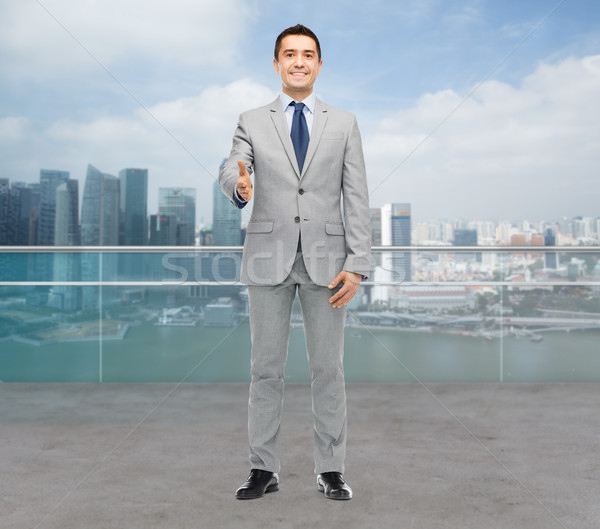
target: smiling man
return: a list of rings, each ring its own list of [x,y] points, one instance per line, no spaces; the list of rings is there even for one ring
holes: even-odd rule
[[[266,106],[243,113],[239,119],[230,156],[220,171],[220,187],[236,207],[242,208],[255,197],[242,257],[241,281],[248,285],[251,339],[251,379],[248,408],[248,429],[251,471],[247,480],[236,492],[237,499],[254,499],[279,489],[280,453],[280,433],[285,367],[288,349],[292,306],[297,291],[300,299],[310,368],[314,423],[314,466],[318,489],[329,499],[349,500],[353,493],[343,478],[347,428],[343,352],[346,306],[370,271],[370,226],[365,168],[360,136],[355,117],[324,103],[315,96],[312,89],[322,67],[320,44],[315,34],[305,26],[297,25],[283,31],[276,40],[273,64],[275,72],[281,78],[282,91],[275,101]]]

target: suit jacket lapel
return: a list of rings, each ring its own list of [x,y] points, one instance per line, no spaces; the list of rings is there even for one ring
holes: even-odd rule
[[[284,112],[281,107],[281,103],[278,96],[270,105],[270,112],[271,118],[277,131],[285,151],[298,177],[300,177],[300,173],[293,145]],[[309,144],[309,151],[310,149],[310,142]]]
[[[317,98],[316,97],[314,117],[308,148],[303,167],[302,175],[305,174],[316,151],[328,119],[326,105]],[[292,152],[293,150],[293,144],[292,146]]]

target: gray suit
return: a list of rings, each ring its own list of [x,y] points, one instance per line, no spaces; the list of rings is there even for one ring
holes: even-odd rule
[[[283,392],[283,377],[289,339],[291,309],[297,287],[302,309],[311,374],[315,431],[315,473],[344,470],[346,431],[346,413],[343,368],[343,342],[346,308],[333,309],[327,300],[336,292],[326,287],[342,269],[368,276],[370,271],[370,223],[365,169],[360,136],[355,117],[316,99],[313,125],[303,170],[300,174],[283,109],[278,98],[269,105],[243,113],[239,119],[230,156],[220,171],[220,186],[232,203],[239,172],[237,161],[242,160],[253,177],[253,210],[248,224],[241,269],[241,281],[248,285],[252,342],[249,411],[250,460],[252,468],[279,472],[279,430]]]

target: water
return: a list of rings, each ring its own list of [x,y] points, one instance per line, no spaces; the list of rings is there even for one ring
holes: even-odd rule
[[[345,369],[347,382],[499,382],[596,382],[600,380],[599,331],[586,331],[545,333],[543,342],[533,342],[526,338],[507,337],[490,342],[478,337],[377,329],[359,329],[347,328],[345,336]],[[0,380],[7,382],[98,382],[101,376],[103,382],[178,382],[182,380],[193,382],[249,382],[250,336],[248,324],[244,323],[234,328],[176,327],[156,327],[148,322],[138,326],[131,326],[124,340],[57,343],[39,346],[9,341],[0,342]],[[292,328],[285,378],[287,382],[310,382],[302,328]]]

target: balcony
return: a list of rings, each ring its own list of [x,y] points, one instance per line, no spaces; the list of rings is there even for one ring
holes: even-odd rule
[[[345,358],[349,420],[347,478],[356,495],[350,503],[331,503],[318,492],[312,470],[312,414],[301,315],[295,310],[286,375],[281,491],[251,503],[235,501],[233,493],[247,475],[246,415],[249,362],[249,336],[244,288],[236,282],[240,248],[3,248],[0,257],[0,379],[10,383],[0,384],[0,422],[6,462],[1,499],[3,526],[10,528],[119,527],[300,527],[336,524],[347,528],[382,527],[464,527],[591,528],[596,526],[598,468],[594,456],[600,429],[596,416],[599,404],[598,307],[600,283],[591,265],[600,248],[476,248],[384,248],[374,248],[372,281],[364,282],[349,311]],[[543,270],[548,255],[558,260],[559,268]]]
[[[0,313],[0,379],[8,382],[249,382],[249,335],[247,296],[244,285],[238,284],[241,247],[122,247],[106,248],[6,247],[1,250]],[[600,326],[600,266],[595,266],[600,247],[428,247],[377,247],[373,249],[373,272],[349,306],[345,343],[346,378],[350,382],[591,382],[600,379],[600,358],[596,349]],[[294,307],[286,381],[309,382],[301,313],[298,306]]]

